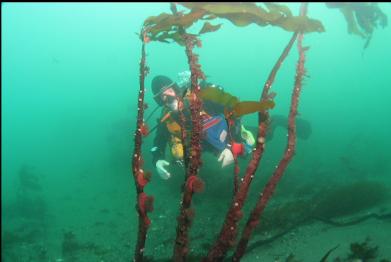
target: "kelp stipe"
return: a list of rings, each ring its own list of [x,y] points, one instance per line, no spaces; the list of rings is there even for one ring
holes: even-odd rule
[[[144,109],[146,108],[144,103],[145,87],[145,77],[149,70],[146,64],[145,44],[149,41],[144,30],[141,30],[140,37],[142,44],[141,53],[139,82],[140,84],[138,99],[138,109],[136,127],[134,138],[134,149],[132,161],[132,168],[136,191],[136,209],[138,213],[138,236],[134,254],[134,261],[143,261],[147,231],[151,222],[147,214],[153,210],[153,204],[154,198],[144,193],[144,188],[150,180],[150,173],[143,170],[143,161],[141,149],[142,149],[142,139],[146,134],[146,130],[144,120]]]
[[[287,6],[266,3],[264,8],[253,3],[180,3],[185,7],[190,9],[190,13],[178,12],[175,4],[171,4],[172,15],[165,13],[147,18],[143,26],[141,37],[142,43],[142,61],[140,65],[140,80],[139,107],[135,143],[135,152],[133,156],[133,170],[138,197],[139,226],[139,238],[136,249],[135,261],[142,261],[145,241],[145,235],[149,222],[146,213],[152,210],[152,198],[144,195],[143,188],[148,181],[138,174],[142,171],[141,142],[144,129],[142,118],[143,114],[145,66],[145,43],[152,41],[158,41],[166,43],[175,42],[184,47],[188,60],[191,76],[191,85],[190,106],[192,129],[190,141],[187,145],[187,135],[183,130],[181,138],[185,149],[185,159],[186,176],[182,187],[183,193],[177,227],[177,235],[174,246],[173,261],[185,261],[189,254],[190,247],[188,235],[195,212],[191,205],[193,193],[201,191],[204,184],[197,176],[201,163],[201,147],[200,143],[202,127],[199,114],[202,109],[202,99],[209,99],[226,104],[230,110],[226,110],[226,117],[239,117],[246,114],[258,112],[258,135],[255,147],[243,178],[236,184],[233,199],[217,239],[203,261],[222,261],[226,256],[228,250],[236,245],[236,240],[238,232],[238,223],[243,216],[242,208],[246,200],[248,191],[265,149],[267,128],[269,123],[269,110],[275,105],[270,90],[280,67],[287,56],[294,42],[298,37],[299,60],[297,64],[288,122],[288,138],[286,150],[276,170],[260,195],[258,203],[249,217],[232,260],[237,261],[244,255],[249,238],[282,176],[293,157],[295,151],[296,137],[295,122],[303,78],[305,74],[304,64],[306,47],[302,47],[303,34],[310,32],[323,32],[324,28],[320,21],[308,18],[306,14],[307,4],[302,4],[299,16],[293,16]],[[211,92],[202,94],[197,80],[205,78],[198,60],[198,56],[193,53],[193,46],[201,47],[201,41],[197,38],[204,33],[211,33],[221,29],[221,24],[213,25],[211,21],[217,18],[226,19],[238,26],[246,26],[253,23],[262,26],[273,25],[294,33],[272,70],[263,88],[259,102],[251,101],[238,102],[234,96],[225,95],[219,96]],[[186,31],[189,27],[201,20],[207,20],[197,34],[191,34]],[[234,179],[238,179],[236,167]],[[181,122],[185,123],[182,115]]]

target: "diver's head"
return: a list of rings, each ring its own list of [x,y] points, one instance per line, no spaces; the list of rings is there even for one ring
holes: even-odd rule
[[[160,106],[165,106],[175,111],[178,109],[178,101],[177,96],[179,93],[179,88],[177,84],[169,78],[167,76],[159,75],[155,77],[154,77],[152,81],[152,90],[154,97],[153,97],[157,104],[162,105]]]

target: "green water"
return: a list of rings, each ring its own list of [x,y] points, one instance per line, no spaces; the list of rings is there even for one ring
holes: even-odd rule
[[[140,42],[136,34],[147,17],[170,11],[168,3],[132,4],[61,4],[2,3],[2,261],[131,261],[134,252],[138,221],[135,209],[135,189],[131,169],[131,160],[139,84]],[[337,212],[333,218],[354,217],[369,213],[386,214],[391,213],[391,200],[388,194],[391,183],[391,138],[391,88],[390,60],[391,27],[377,28],[368,48],[363,51],[364,41],[357,36],[348,34],[346,22],[338,10],[326,8],[323,4],[310,4],[308,16],[322,20],[327,32],[306,34],[303,43],[308,46],[306,66],[309,77],[305,81],[299,103],[299,117],[310,123],[311,133],[307,139],[298,138],[296,154],[282,179],[269,209],[271,218],[274,207],[304,199],[309,201],[327,192],[351,198],[347,210],[341,214]],[[228,21],[221,19],[222,27],[219,31],[201,36],[202,48],[195,48],[203,70],[211,82],[219,84],[227,91],[243,100],[259,100],[264,81],[292,34],[276,27],[235,27]],[[253,248],[242,261],[285,259],[291,251],[304,261],[318,261],[333,246],[341,244],[332,257],[346,257],[351,242],[362,242],[368,235],[379,248],[379,258],[391,258],[391,247],[384,242],[387,230],[391,230],[389,218],[368,220],[350,227],[347,238],[334,238],[325,230],[317,230],[298,225],[293,240],[292,232],[266,246]],[[205,180],[205,192],[194,196],[195,218],[191,233],[191,254],[204,256],[219,231],[232,194],[232,172],[230,168],[221,169],[214,155],[205,154],[200,176]],[[150,215],[152,223],[148,235],[145,254],[157,261],[166,261],[172,254],[183,173],[180,168],[171,167],[174,178],[167,181],[160,179],[151,164],[152,133],[145,138],[143,146],[145,169],[153,172],[152,181],[144,190],[155,197],[154,210]],[[178,73],[188,69],[184,48],[176,44],[153,42],[147,45],[147,62],[151,72],[146,78],[147,116],[155,106],[149,87],[154,76],[162,74],[176,79]],[[272,173],[283,153],[286,143],[286,130],[279,126],[266,146],[266,151],[251,188],[245,210],[247,216],[266,180]],[[271,116],[287,116],[298,54],[295,44],[278,74],[272,89],[277,94]],[[247,126],[255,126],[258,120],[254,114],[242,118]],[[319,235],[318,243],[309,243],[304,231],[311,235]],[[391,4],[379,4],[390,20]],[[305,226],[327,227],[319,221],[310,220]],[[267,235],[261,227],[254,235],[254,241]],[[295,218],[279,216],[282,227]],[[290,204],[293,209],[283,214],[299,213],[299,207]],[[241,171],[245,170],[248,159],[240,159]],[[291,3],[292,12],[298,13],[299,4]],[[150,122],[151,127],[160,113],[156,113]]]

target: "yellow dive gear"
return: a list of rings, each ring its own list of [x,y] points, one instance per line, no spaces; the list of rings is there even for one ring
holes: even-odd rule
[[[182,142],[181,144],[181,139],[172,135],[171,140],[172,145],[171,148],[171,152],[174,158],[178,160],[184,159],[183,158],[184,152]]]
[[[171,147],[171,153],[173,157],[177,160],[179,160],[183,159],[184,153],[182,142],[180,136],[181,138],[181,128],[179,124],[171,117],[171,112],[169,112],[165,114],[161,120],[161,122],[165,122],[166,126],[168,130],[171,135],[171,139],[170,143]]]

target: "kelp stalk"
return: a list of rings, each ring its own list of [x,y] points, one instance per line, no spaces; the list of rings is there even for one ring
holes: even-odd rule
[[[136,207],[138,214],[138,237],[135,250],[134,261],[143,261],[143,257],[146,238],[147,231],[150,224],[151,223],[147,215],[147,212],[152,211],[153,197],[146,195],[143,191],[145,186],[149,180],[142,168],[143,162],[141,154],[142,142],[142,137],[144,134],[144,123],[143,119],[144,115],[144,111],[145,77],[148,72],[148,68],[146,67],[145,50],[145,34],[143,30],[141,34],[142,45],[140,67],[140,73],[139,78],[140,86],[138,100],[138,105],[137,124],[134,136],[134,149],[132,163],[132,168],[137,194],[136,203]]]
[[[177,95],[176,97],[178,101],[179,106],[178,107],[179,118],[179,122],[181,134],[181,141],[183,153],[183,157],[184,163],[185,173],[187,172],[189,159],[188,157],[187,144],[187,136],[186,123],[186,119],[185,115],[183,111],[184,107],[184,96],[181,96]],[[177,8],[175,3],[170,3],[170,8],[173,14],[177,16]],[[181,33],[185,30],[182,26],[181,28]]]
[[[202,105],[199,95],[200,88],[198,85],[198,79],[205,78],[200,68],[198,61],[198,57],[193,53],[194,43],[197,43],[198,39],[191,35],[187,34],[183,28],[180,28],[180,32],[185,44],[188,61],[191,73],[191,86],[190,105],[192,128],[190,143],[190,151],[187,156],[189,157],[189,165],[188,165],[183,189],[183,193],[179,217],[178,215],[177,234],[174,248],[173,261],[185,261],[189,251],[189,244],[188,235],[191,224],[194,217],[194,210],[191,206],[193,193],[198,192],[203,189],[203,182],[197,177],[199,169],[201,165],[201,136],[202,129],[200,112]],[[176,13],[176,9],[174,3],[171,6],[174,13]]]
[[[245,176],[243,177],[238,190],[235,195],[228,212],[218,238],[206,257],[205,256],[204,261],[220,261],[224,259],[229,248],[234,245],[237,234],[237,224],[243,215],[242,208],[246,199],[249,188],[264,151],[264,147],[267,125],[266,121],[261,121],[261,116],[259,119],[259,131],[256,146],[252,154],[251,160],[247,168]],[[280,56],[269,75],[267,80],[264,85],[260,101],[264,101],[268,99],[269,92],[278,71],[283,62],[289,53],[293,44],[297,37],[297,33],[294,33],[289,42]],[[269,114],[265,111],[258,114]]]
[[[290,110],[288,122],[288,142],[284,154],[272,176],[269,180],[259,198],[255,207],[252,211],[244,229],[240,240],[233,256],[233,261],[239,261],[244,254],[249,240],[253,231],[258,223],[260,218],[277,185],[284,173],[294,154],[296,145],[296,119],[299,97],[302,87],[302,82],[305,71],[304,65],[305,59],[305,52],[308,48],[307,47],[303,48],[302,44],[304,33],[300,32],[298,35],[298,43],[297,43],[299,54],[299,58],[296,69],[295,83],[292,94]],[[304,16],[307,12],[307,3],[302,3],[300,10],[300,15]]]

